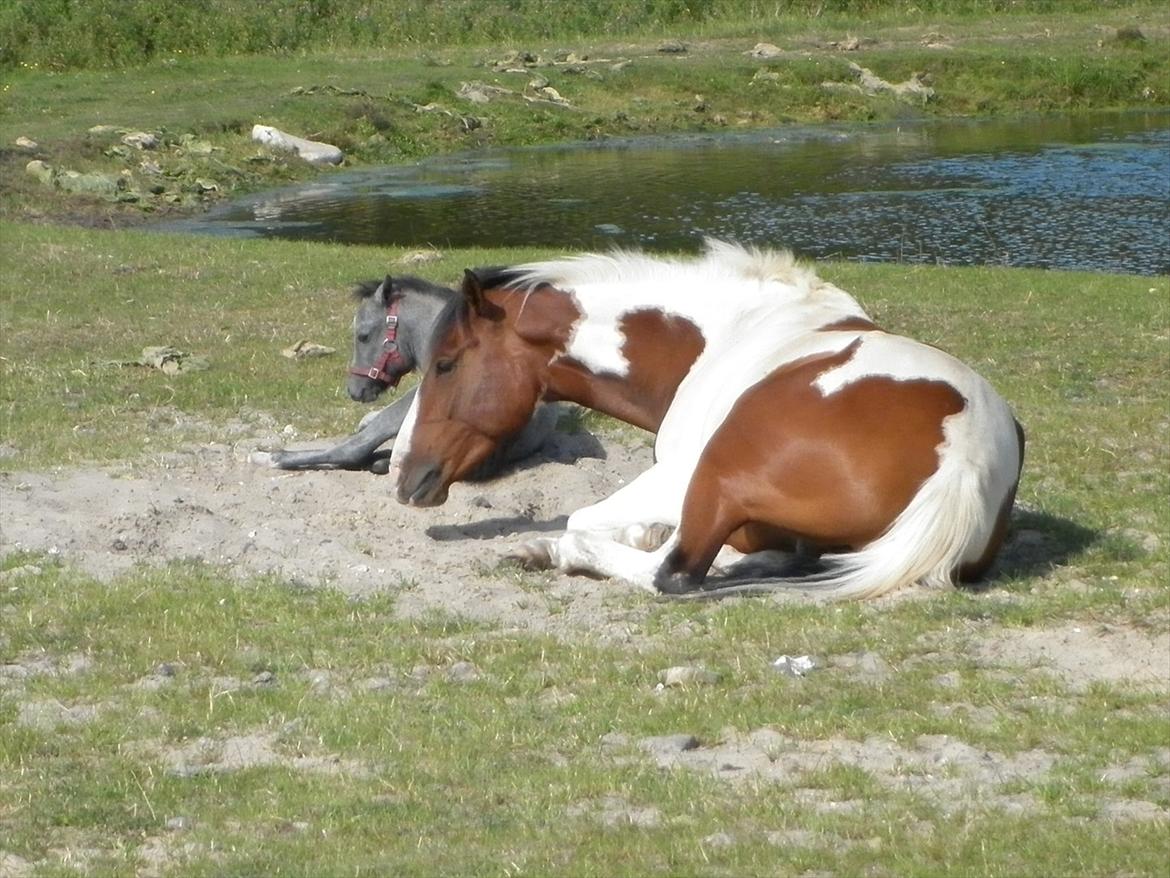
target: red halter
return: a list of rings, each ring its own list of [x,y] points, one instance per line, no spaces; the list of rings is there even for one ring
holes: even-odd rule
[[[387,306],[385,322],[386,328],[383,353],[373,366],[365,369],[352,367],[348,370],[350,374],[371,379],[391,387],[395,387],[403,375],[409,370],[409,365],[401,354],[396,340],[398,321],[397,313],[399,300],[395,300]],[[390,366],[399,367],[400,371],[396,374],[389,371]]]

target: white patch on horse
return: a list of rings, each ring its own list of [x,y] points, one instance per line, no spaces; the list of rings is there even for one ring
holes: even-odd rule
[[[797,339],[823,324],[845,317],[869,318],[852,297],[818,278],[813,270],[797,265],[791,253],[751,250],[709,239],[702,259],[665,259],[629,252],[594,254],[520,266],[525,286],[548,283],[571,294],[581,313],[564,353],[597,374],[628,375],[629,363],[623,351],[627,340],[620,329],[623,318],[635,312],[653,310],[690,321],[704,337],[704,351],[691,373],[700,372],[714,358],[732,355],[757,365],[738,375],[724,375],[723,392],[704,396],[723,396],[745,389],[784,361],[785,337]],[[631,297],[631,286],[636,285],[637,297]]]
[[[419,401],[422,395],[422,384],[420,383],[394,442],[389,463],[388,474],[392,480],[391,484],[397,484],[402,465],[410,451],[413,430],[416,422],[419,406]]]

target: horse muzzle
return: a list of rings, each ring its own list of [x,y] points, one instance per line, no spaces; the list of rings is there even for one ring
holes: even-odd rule
[[[396,493],[397,499],[402,504],[418,507],[429,507],[441,505],[447,500],[449,485],[444,481],[441,464],[423,461],[416,465],[408,460],[398,472]]]
[[[373,402],[387,389],[388,385],[372,380],[365,376],[351,376],[347,381],[346,389],[349,395],[354,401],[366,403]]]

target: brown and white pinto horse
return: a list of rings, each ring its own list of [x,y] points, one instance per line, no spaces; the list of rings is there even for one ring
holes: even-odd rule
[[[623,579],[651,590],[679,593],[698,589],[711,569],[743,554],[778,549],[820,555],[820,571],[770,582],[770,587],[809,587],[833,597],[872,597],[915,582],[940,585],[985,574],[1004,538],[1022,464],[1023,434],[1005,401],[971,368],[933,347],[878,329],[851,296],[795,264],[790,255],[711,241],[699,259],[670,260],[629,253],[587,256],[464,275],[463,299],[437,327],[431,361],[393,453],[399,501],[420,506],[444,503],[449,487],[525,423],[540,400],[571,400],[657,433],[654,466],[611,496],[570,516],[565,535],[528,542],[518,556],[530,564]]]

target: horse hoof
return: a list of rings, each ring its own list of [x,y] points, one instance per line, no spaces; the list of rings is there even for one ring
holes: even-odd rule
[[[504,560],[515,563],[527,570],[547,570],[555,566],[552,554],[553,541],[546,539],[536,539],[523,544],[513,549],[505,556]]]
[[[369,471],[374,474],[380,475],[384,475],[388,473],[390,468],[390,462],[389,458],[378,458],[369,467]]]
[[[256,450],[252,452],[249,457],[250,462],[255,465],[277,468],[279,463],[278,452],[269,452]]]
[[[683,572],[667,573],[659,572],[654,579],[654,585],[660,594],[679,595],[687,594],[696,590],[700,584],[693,577]]]

